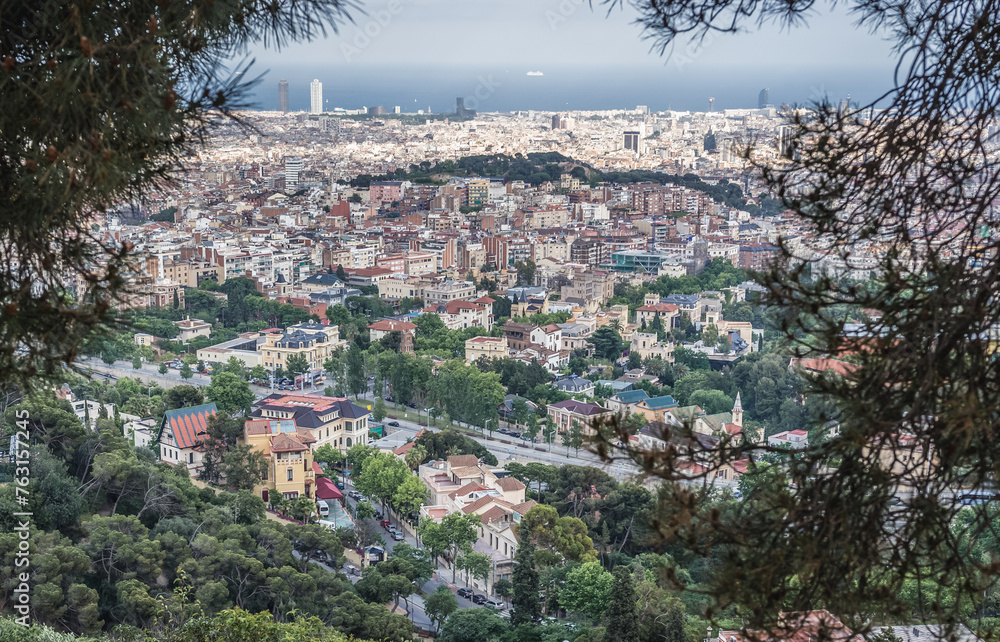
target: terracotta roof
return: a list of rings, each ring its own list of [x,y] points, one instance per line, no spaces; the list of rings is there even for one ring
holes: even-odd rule
[[[280,433],[270,438],[270,448],[271,452],[298,452],[307,451],[308,447],[298,440],[285,433]]]
[[[475,482],[470,482],[449,493],[449,497],[454,498],[467,495],[473,492],[484,490],[488,490],[488,489]]]
[[[680,309],[678,305],[659,303],[657,304],[649,305],[645,305],[637,308],[636,311],[641,312],[654,312],[667,313],[674,312]]]
[[[460,478],[464,477],[479,476],[483,473],[479,466],[466,466],[464,467],[453,467],[451,471],[452,473]]]
[[[480,509],[493,503],[496,498],[490,495],[486,495],[477,499],[471,503],[462,508],[462,512],[466,514],[470,514],[475,512]]]
[[[523,516],[527,514],[532,508],[539,504],[534,500],[529,500],[513,506],[513,511]]]
[[[522,482],[515,478],[511,477],[506,477],[498,479],[497,483],[503,491],[507,492],[525,489],[526,487]]]
[[[170,430],[180,449],[193,448],[201,442],[207,439],[207,425],[209,417],[215,415],[217,411],[216,404],[212,403],[193,407],[173,410],[165,412],[163,428]]]
[[[387,319],[384,319],[368,325],[368,328],[372,330],[387,332],[398,331],[407,331],[416,330],[418,326],[412,323],[404,321],[399,321]]]
[[[480,523],[485,524],[495,521],[507,519],[510,513],[498,505],[494,505],[486,511],[480,514]]]
[[[404,455],[410,451],[415,445],[416,447],[416,442],[412,441],[397,448],[392,451],[394,455]]]
[[[459,455],[448,457],[447,462],[452,469],[473,466],[478,466],[480,460],[474,455]]]

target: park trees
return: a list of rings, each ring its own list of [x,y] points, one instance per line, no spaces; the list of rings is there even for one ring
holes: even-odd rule
[[[458,610],[458,603],[456,597],[446,585],[441,584],[437,588],[425,601],[424,606],[425,612],[435,626],[436,632],[440,632],[442,626],[451,614]]]
[[[164,408],[168,410],[191,407],[200,405],[204,403],[204,395],[200,387],[188,385],[180,385],[167,389],[163,396]]]
[[[558,564],[564,561],[593,562],[596,558],[593,541],[589,536],[587,527],[579,518],[568,516],[560,517],[557,510],[549,505],[539,504],[531,509],[518,525],[518,534],[522,542],[530,541],[536,549],[535,554],[539,563],[549,565]]]
[[[204,389],[208,399],[216,404],[217,408],[222,411],[233,414],[241,414],[247,412],[256,398],[245,378],[227,371],[212,375],[211,383]]]

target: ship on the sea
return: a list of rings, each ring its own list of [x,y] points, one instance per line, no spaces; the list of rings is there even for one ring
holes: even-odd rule
[[[543,76],[543,72],[539,71],[528,71],[526,75],[529,76]]]

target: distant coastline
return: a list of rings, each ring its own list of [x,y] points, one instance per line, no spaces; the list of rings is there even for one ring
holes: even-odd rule
[[[768,69],[732,67],[705,73],[695,63],[679,69],[672,64],[631,68],[604,67],[594,68],[568,67],[545,68],[543,83],[539,77],[501,66],[494,68],[467,67],[437,68],[353,64],[288,67],[271,67],[251,93],[254,109],[271,110],[277,109],[277,82],[283,78],[288,80],[291,110],[309,110],[309,83],[314,77],[323,81],[324,103],[330,108],[357,109],[383,105],[390,114],[397,105],[404,112],[454,113],[456,97],[464,97],[466,106],[481,112],[634,110],[637,105],[646,105],[650,111],[708,111],[708,96],[715,97],[714,110],[757,108],[758,91],[769,86],[772,104],[804,104],[826,95],[837,102],[849,93],[857,103],[875,99],[891,86],[891,69],[807,69],[780,72]]]

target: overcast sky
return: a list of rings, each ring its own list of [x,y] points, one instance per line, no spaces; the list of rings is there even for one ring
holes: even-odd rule
[[[601,5],[591,9],[585,0],[395,0],[360,0],[368,16],[355,12],[356,24],[343,27],[340,33],[306,44],[298,44],[279,52],[258,48],[253,51],[260,67],[283,68],[294,65],[328,64],[339,67],[396,64],[446,66],[507,63],[533,70],[550,66],[671,65],[677,62],[650,52],[648,41],[643,41],[632,8],[614,8],[609,16]],[[710,70],[722,67],[773,66],[775,71],[812,66],[867,69],[892,67],[889,43],[856,27],[844,9],[814,14],[807,26],[784,31],[771,25],[747,34],[718,36],[701,49],[680,43],[672,55],[682,60],[687,70]]]

